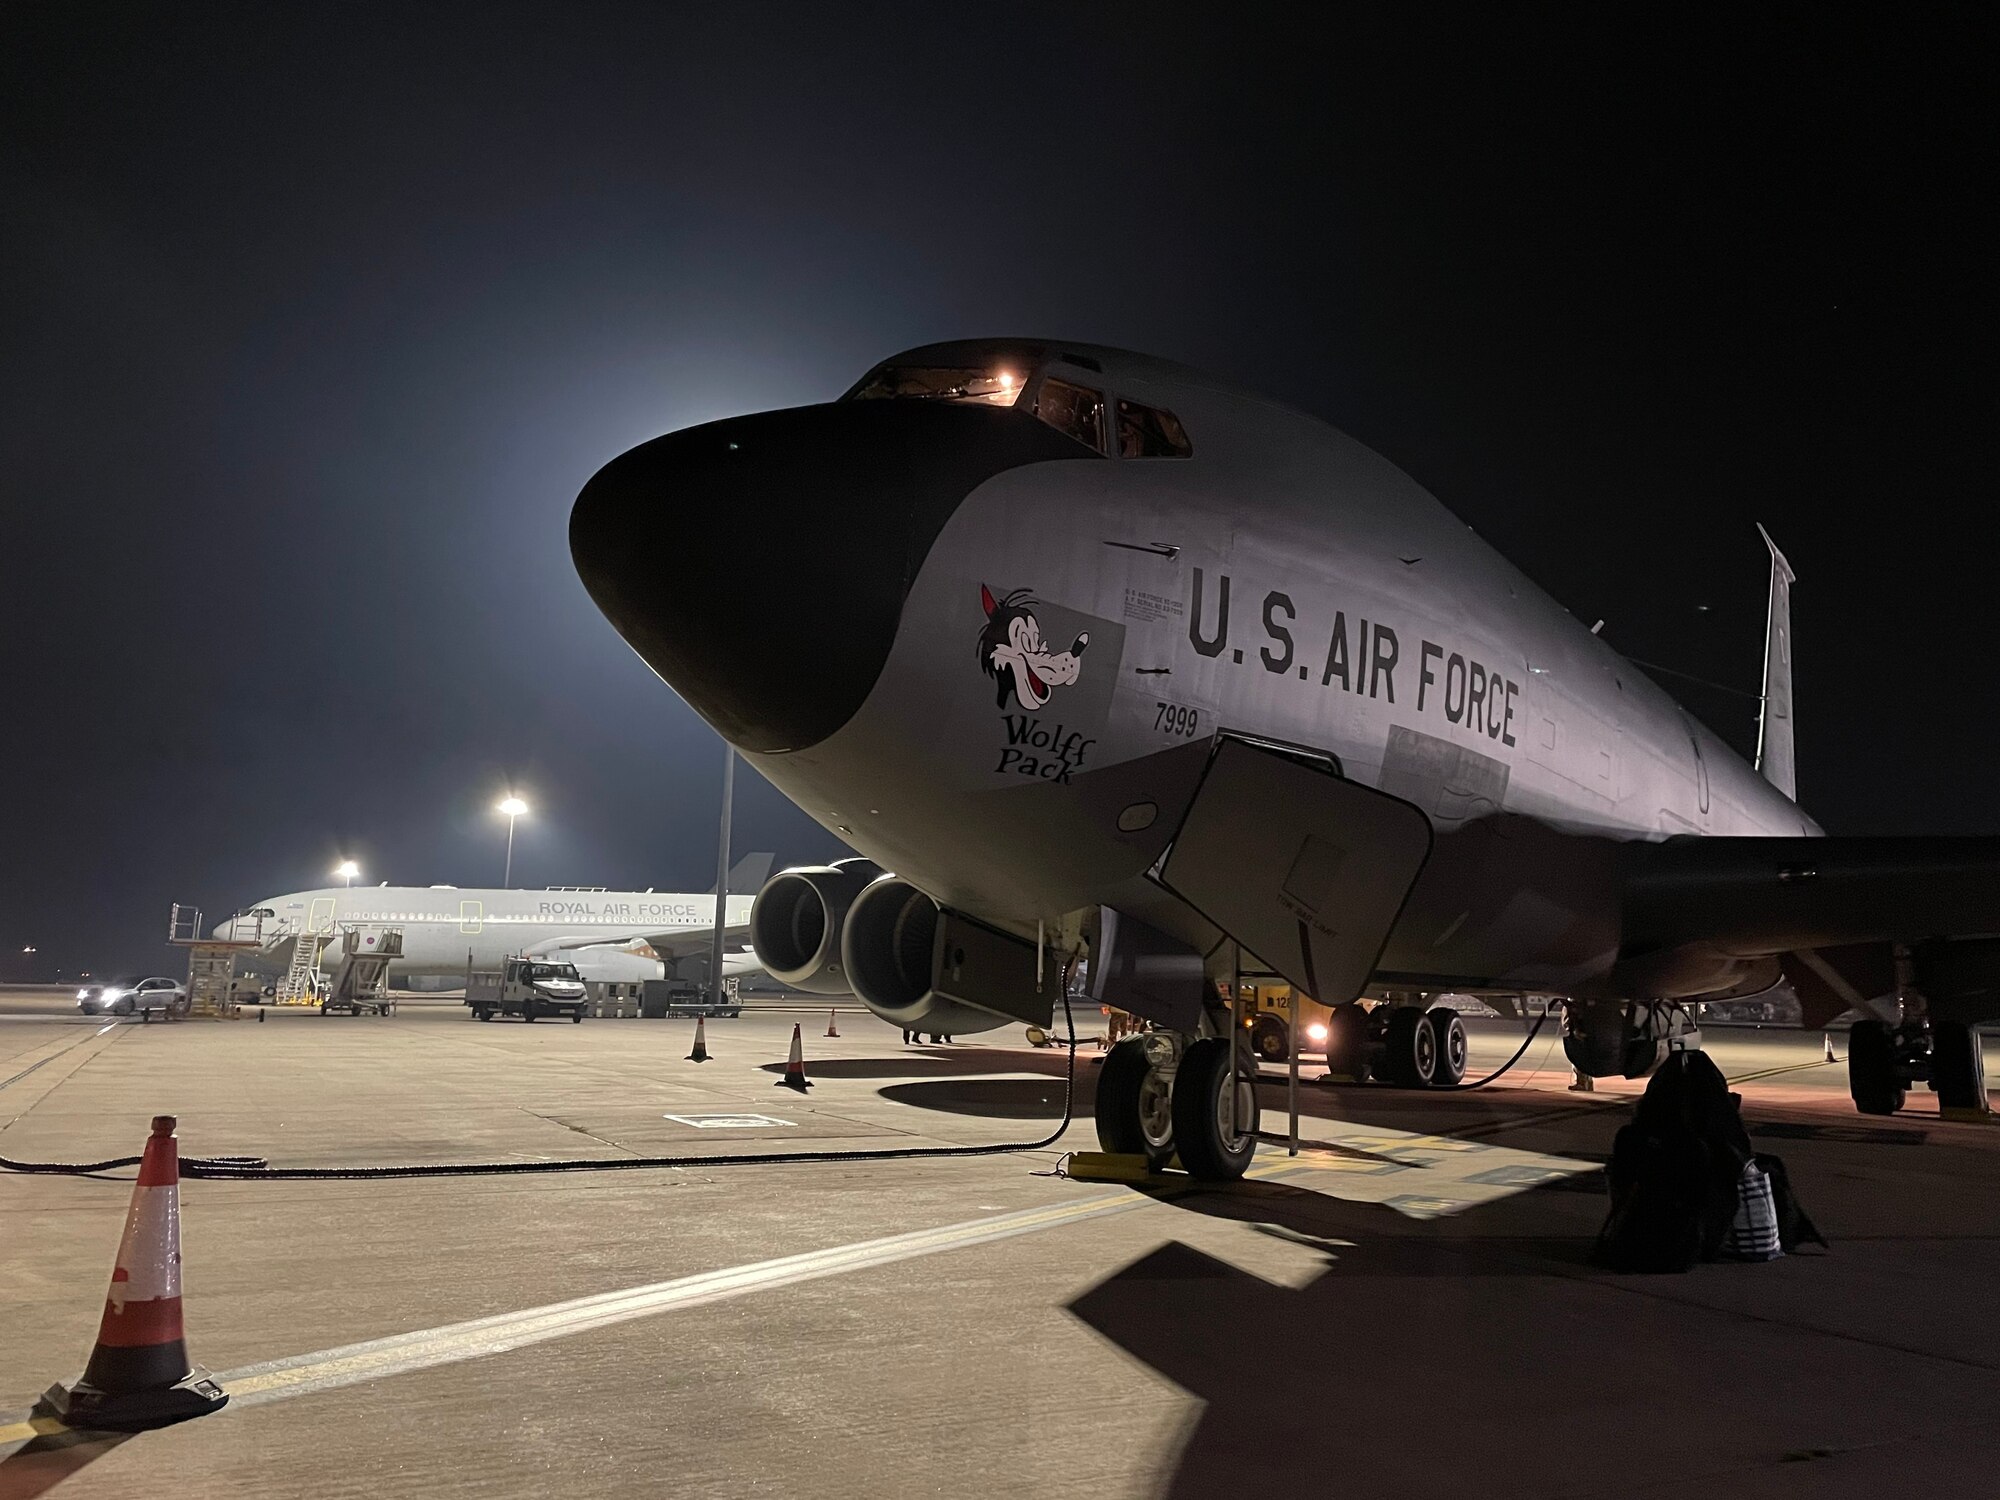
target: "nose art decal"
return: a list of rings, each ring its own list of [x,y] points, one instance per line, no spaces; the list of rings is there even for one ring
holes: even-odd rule
[[[1022,711],[1037,712],[1048,702],[1054,690],[1077,682],[1082,672],[1084,652],[1090,641],[1089,631],[1080,632],[1067,650],[1053,651],[1043,639],[1036,612],[1042,607],[1027,589],[1015,589],[996,601],[991,589],[982,582],[979,595],[986,620],[978,635],[977,650],[982,671],[997,682],[996,708],[1006,709],[1010,696]]]

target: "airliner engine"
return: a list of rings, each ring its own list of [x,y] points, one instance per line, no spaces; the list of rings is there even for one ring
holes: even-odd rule
[[[872,861],[854,857],[828,866],[792,867],[769,877],[754,901],[750,919],[751,941],[760,965],[782,983],[817,994],[838,995],[851,992],[843,967],[841,936],[850,905],[868,884],[883,873]]]

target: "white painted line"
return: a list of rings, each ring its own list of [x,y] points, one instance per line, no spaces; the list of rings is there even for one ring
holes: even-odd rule
[[[764,1128],[795,1126],[795,1122],[761,1114],[728,1113],[665,1114],[663,1119],[701,1129]]]
[[[754,1263],[247,1366],[216,1376],[232,1396],[231,1408],[322,1391],[420,1369],[487,1356],[628,1321],[836,1275],[1032,1233],[1089,1218],[1152,1206],[1156,1200],[1122,1191],[1070,1202]]]

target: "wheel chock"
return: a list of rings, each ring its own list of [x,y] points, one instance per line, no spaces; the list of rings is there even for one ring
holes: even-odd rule
[[[1147,1157],[1142,1154],[1121,1154],[1097,1152],[1074,1152],[1065,1165],[1066,1174],[1075,1180],[1117,1182],[1147,1182],[1157,1175],[1151,1169]]]
[[[1939,1113],[1942,1120],[1950,1122],[1974,1124],[1994,1124],[1995,1117],[1990,1107],[1970,1106],[1941,1106]]]

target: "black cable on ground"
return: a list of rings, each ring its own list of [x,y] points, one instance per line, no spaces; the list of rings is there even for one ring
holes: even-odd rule
[[[1549,1013],[1545,1007],[1542,1015],[1538,1018],[1515,1054],[1498,1069],[1482,1078],[1471,1082],[1462,1082],[1446,1086],[1446,1091],[1464,1091],[1484,1086],[1496,1080],[1507,1072],[1520,1061],[1548,1019]]]
[[[271,1167],[265,1158],[236,1156],[180,1159],[179,1174],[186,1179],[254,1181],[341,1181],[540,1174],[563,1172],[789,1164],[818,1161],[854,1162],[933,1157],[972,1157],[1042,1150],[1059,1140],[1072,1123],[1077,1039],[1068,993],[1069,964],[1063,972],[1063,999],[1068,1039],[1068,1061],[1063,1116],[1051,1134],[1032,1142],[958,1146],[899,1147],[853,1151],[792,1151],[721,1155],[599,1158],[479,1163],[443,1163],[345,1167]],[[43,1175],[88,1175],[139,1164],[137,1155],[87,1163],[19,1162],[0,1156],[0,1170]]]

